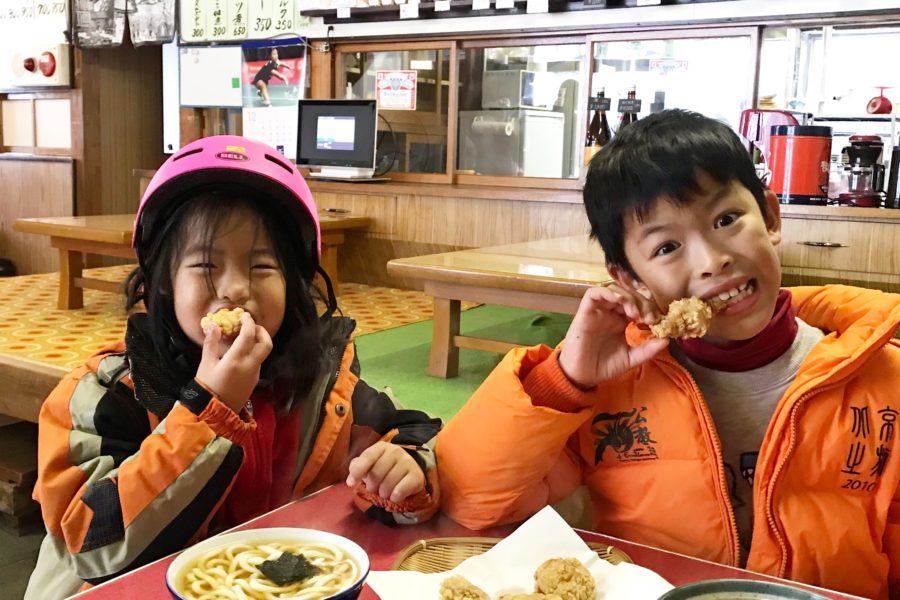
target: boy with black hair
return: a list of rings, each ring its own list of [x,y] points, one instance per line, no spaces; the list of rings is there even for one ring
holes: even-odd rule
[[[692,112],[669,109],[628,127],[591,161],[583,196],[593,235],[604,250],[613,284],[587,291],[562,344],[556,350],[541,346],[512,350],[437,439],[445,512],[473,529],[522,520],[546,505],[566,500],[582,485],[589,489],[593,527],[603,533],[723,563],[872,598],[900,595],[900,449],[895,425],[900,407],[900,343],[891,337],[900,323],[900,295],[844,286],[780,288],[780,211],[776,197],[760,183],[741,141],[726,125]],[[718,306],[704,338],[672,340],[650,338],[647,329],[674,300],[697,297]]]

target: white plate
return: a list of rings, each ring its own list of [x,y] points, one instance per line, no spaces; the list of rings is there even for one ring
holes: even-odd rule
[[[238,531],[219,535],[202,541],[184,550],[169,566],[166,573],[166,585],[174,598],[183,599],[175,590],[176,578],[188,565],[204,553],[219,547],[242,542],[281,541],[295,540],[330,543],[343,549],[355,560],[360,569],[360,577],[346,589],[326,598],[329,600],[349,600],[357,598],[370,569],[369,559],[365,551],[353,541],[338,535],[318,530],[299,528],[262,528]]]

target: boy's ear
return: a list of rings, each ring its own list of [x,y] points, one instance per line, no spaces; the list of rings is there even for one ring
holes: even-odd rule
[[[767,209],[767,214],[765,220],[766,226],[769,233],[769,238],[773,245],[777,246],[781,240],[781,228],[780,205],[776,194],[770,190],[765,190],[765,197]]]
[[[650,298],[650,291],[638,278],[630,274],[628,270],[620,266],[613,264],[607,264],[607,270],[610,275],[617,284],[622,287],[641,294],[646,297]]]

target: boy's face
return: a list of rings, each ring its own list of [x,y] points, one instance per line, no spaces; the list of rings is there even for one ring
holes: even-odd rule
[[[180,261],[174,266],[173,285],[175,314],[179,325],[191,341],[202,347],[205,335],[199,323],[202,317],[221,308],[241,308],[250,313],[257,325],[262,325],[273,338],[281,325],[285,312],[285,280],[272,243],[264,228],[259,225],[256,216],[247,209],[242,208],[234,211],[215,233],[208,260],[204,255],[203,241],[198,234],[191,235]],[[222,343],[228,346],[234,339],[225,339]],[[214,289],[209,289],[208,280],[212,281]]]
[[[764,219],[752,193],[736,180],[723,185],[701,172],[697,179],[701,191],[685,205],[678,205],[663,198],[658,199],[642,223],[635,214],[625,218],[625,253],[637,276],[637,281],[623,269],[612,266],[610,272],[618,283],[652,299],[664,314],[671,301],[693,296],[703,299],[730,297],[726,307],[715,314],[705,339],[713,343],[749,339],[761,331],[771,319],[780,287],[781,273],[776,247],[781,238],[779,208],[775,195],[767,191],[768,218]]]

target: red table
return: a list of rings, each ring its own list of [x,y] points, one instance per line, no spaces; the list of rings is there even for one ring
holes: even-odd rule
[[[312,528],[332,532],[352,539],[368,552],[372,570],[389,570],[400,550],[420,539],[449,536],[454,537],[476,536],[491,537],[504,537],[513,531],[515,527],[501,527],[475,532],[462,527],[445,516],[440,516],[422,525],[411,527],[390,527],[367,518],[352,505],[351,490],[343,485],[335,485],[303,499],[291,503],[248,522],[236,529],[271,527],[297,527]],[[586,540],[615,546],[627,553],[635,563],[655,571],[675,586],[706,579],[731,578],[779,581],[778,579],[594,533],[578,530],[579,535]],[[165,570],[176,555],[172,555],[74,596],[80,600],[90,600],[131,598],[137,600],[146,598],[163,599],[171,597],[165,585]],[[824,596],[835,599],[853,599],[857,597],[838,593],[810,588]],[[364,587],[360,600],[375,600],[379,597],[368,587]]]

